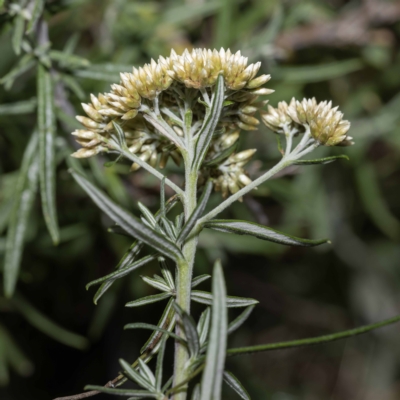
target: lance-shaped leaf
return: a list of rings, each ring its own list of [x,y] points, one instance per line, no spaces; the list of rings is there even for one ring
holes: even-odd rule
[[[155,376],[156,382],[155,386],[157,391],[160,392],[161,390],[163,374],[163,365],[165,350],[167,340],[168,336],[164,336],[161,340],[160,346],[157,358],[156,369]]]
[[[37,103],[36,98],[30,98],[32,99],[12,103],[8,103],[0,105],[0,115],[17,115],[22,114],[29,113],[33,112],[36,108]]]
[[[131,214],[119,206],[107,196],[85,177],[77,172],[71,171],[72,175],[77,182],[86,192],[103,212],[105,213],[119,225],[128,233],[132,236],[149,245],[159,252],[175,261],[184,258],[179,248],[173,243],[157,232],[153,230]]]
[[[29,216],[37,186],[38,169],[39,161],[37,155],[38,137],[35,132],[31,137],[24,154],[21,167],[18,178],[14,198],[14,203],[8,225],[8,230],[6,242],[6,248],[4,266],[4,292],[7,297],[11,297],[14,292],[18,276],[23,249],[23,244]]]
[[[59,234],[56,210],[55,197],[55,172],[56,168],[54,139],[55,141],[55,127],[54,98],[53,87],[51,75],[42,65],[38,65],[37,76],[38,104],[38,118],[39,140],[40,172],[40,188],[43,212],[45,221],[54,244],[59,243]]]
[[[17,77],[21,75],[26,72],[34,66],[36,61],[31,54],[26,54],[22,56],[15,66],[4,76],[0,80],[0,84],[4,84],[5,89],[9,90]]]
[[[285,245],[294,246],[299,246],[308,247],[320,245],[325,243],[329,243],[329,239],[316,240],[304,239],[288,235],[265,226],[252,222],[237,220],[212,220],[205,223],[205,227],[222,232],[244,235],[249,235],[265,240]]]
[[[130,247],[128,251],[124,255],[118,264],[115,270],[122,270],[132,265],[135,259],[140,252],[143,246],[142,242],[135,241]],[[114,283],[115,279],[113,279],[104,282],[97,291],[93,299],[95,305],[101,297],[110,287]]]
[[[195,225],[198,219],[201,217],[208,202],[213,186],[212,180],[208,180],[202,194],[196,207],[183,227],[179,235],[177,240],[179,244],[182,244],[189,234]]]
[[[182,140],[172,129],[172,128],[165,126],[162,122],[155,118],[149,115],[145,114],[144,113],[144,118],[152,125],[163,135],[170,140],[179,148],[185,148],[184,144]]]
[[[210,307],[207,307],[203,313],[201,314],[197,327],[197,329],[199,337],[199,341],[201,346],[206,342],[208,335],[210,323],[210,317],[211,313],[210,311]]]
[[[153,388],[155,388],[155,377],[152,371],[151,370],[144,362],[141,358],[138,358],[139,371],[140,375],[150,383]]]
[[[14,50],[17,55],[19,55],[21,51],[21,45],[24,33],[25,20],[22,14],[18,14],[14,19],[14,27],[12,37],[12,45]]]
[[[194,155],[193,167],[196,171],[199,169],[207,152],[213,136],[220,117],[223,106],[224,98],[224,79],[222,75],[219,75],[215,88],[211,106],[207,111],[207,117],[206,117],[202,127],[196,137],[195,156]]]
[[[210,276],[212,275],[204,274],[202,275],[200,275],[194,278],[193,278],[191,286],[193,288],[197,286],[206,280],[207,280],[212,277]]]
[[[256,305],[252,305],[248,307],[239,315],[239,316],[230,323],[229,322],[228,331],[228,335],[230,334],[239,328],[247,319],[250,315],[255,306]]]
[[[246,307],[250,305],[254,305],[260,303],[256,300],[251,298],[245,298],[233,296],[226,296],[226,306],[229,308],[235,308]],[[196,302],[207,305],[212,305],[213,301],[213,296],[211,293],[203,291],[193,290],[191,294],[191,299]]]
[[[224,374],[224,380],[241,398],[245,400],[251,400],[251,399],[248,393],[236,376],[231,373],[232,372],[225,371]]]
[[[226,290],[221,263],[217,261],[214,266],[212,286],[213,299],[212,308],[212,318],[210,336],[206,357],[205,367],[202,378],[201,387],[201,400],[220,400],[226,352],[227,336],[227,319],[226,296]]]
[[[187,313],[174,301],[174,306],[175,310],[180,317],[182,322],[186,338],[188,345],[190,356],[194,358],[199,354],[200,348],[200,343],[196,325],[192,317]]]
[[[187,344],[185,340],[179,336],[167,329],[165,329],[159,326],[145,323],[131,323],[124,326],[124,329],[143,329],[155,331],[155,332],[160,333],[167,334],[165,335],[170,336],[175,339],[186,345]]]
[[[124,371],[124,374],[130,379],[135,382],[140,386],[150,391],[150,392],[154,391],[154,387],[149,380],[144,377],[133,369],[129,363],[122,359],[120,359],[119,362]]]
[[[235,151],[237,147],[237,142],[232,145],[224,150],[212,159],[204,163],[204,166],[210,167],[219,165],[226,159]]]
[[[168,298],[172,296],[170,293],[162,293],[158,294],[144,297],[130,302],[126,303],[125,307],[137,307],[161,301]]]
[[[167,283],[163,278],[155,276],[156,277],[152,278],[145,276],[141,276],[142,280],[151,286],[161,291],[170,293],[171,292],[171,288],[169,287]]]
[[[333,162],[339,159],[342,159],[349,160],[349,157],[345,155],[338,155],[336,156],[332,156],[318,159],[308,160],[298,160],[293,163],[295,165],[308,165],[327,164]]]
[[[37,23],[43,12],[44,7],[45,3],[45,0],[35,0],[33,8],[30,19],[27,26],[27,30],[26,33],[28,34],[32,33]]]
[[[147,398],[153,398],[157,399],[159,395],[156,393],[150,392],[145,390],[123,389],[117,389],[109,388],[102,386],[90,385],[86,385],[88,386],[85,386],[84,390],[89,390],[98,391],[104,393],[111,394],[119,396],[126,396],[124,397],[130,396],[131,399],[136,398],[140,399]]]
[[[86,285],[86,289],[88,290],[91,286],[105,282],[105,281],[114,280],[121,278],[127,275],[131,272],[153,260],[157,257],[153,255],[149,255],[125,267],[126,268],[119,269],[103,277],[90,282]]]

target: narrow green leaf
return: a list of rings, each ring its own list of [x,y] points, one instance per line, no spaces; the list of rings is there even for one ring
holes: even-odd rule
[[[151,370],[150,369],[144,362],[141,358],[138,358],[139,370],[139,372],[142,377],[147,380],[153,389],[155,389],[155,377]]]
[[[65,85],[78,99],[82,101],[86,98],[86,94],[84,90],[83,90],[81,86],[74,77],[67,74],[63,74],[59,72],[59,77],[60,79]]]
[[[29,113],[33,112],[36,108],[37,103],[36,98],[32,98],[29,100],[21,101],[13,103],[8,103],[0,105],[0,115],[17,115],[22,114]]]
[[[232,372],[225,371],[224,374],[224,380],[241,398],[245,400],[251,400],[251,399],[248,393],[236,376],[231,373]]]
[[[87,178],[72,170],[72,175],[77,182],[86,192],[103,212],[105,213],[119,225],[130,235],[151,246],[164,255],[175,261],[184,258],[180,250],[175,244],[164,237],[156,231],[152,230],[135,217],[125,210],[120,207],[101,191],[92,184]]]
[[[164,279],[160,279],[152,278],[145,276],[141,276],[142,280],[151,286],[161,291],[170,293],[171,289],[165,281]]]
[[[176,238],[177,234],[175,230],[175,227],[171,221],[166,217],[161,217],[160,219],[165,232],[172,241],[176,241]]]
[[[144,297],[137,300],[132,301],[125,304],[125,307],[137,307],[161,301],[168,298],[172,296],[170,293],[162,293],[158,294]]]
[[[251,305],[246,308],[239,316],[228,325],[228,335],[232,333],[240,327],[247,319],[250,315],[255,306],[256,305]]]
[[[165,350],[167,340],[168,336],[166,334],[161,340],[160,347],[157,358],[156,368],[155,379],[156,377],[156,382],[155,386],[157,391],[160,392],[161,390],[163,374],[163,365]]]
[[[90,385],[86,385],[88,386],[85,386],[84,390],[93,390],[98,391],[104,393],[122,396],[130,396],[133,398],[157,398],[157,394],[147,391],[143,390],[123,389],[115,389],[109,388],[102,386]]]
[[[196,325],[192,317],[187,313],[176,303],[174,303],[175,310],[180,317],[183,325],[183,327],[188,345],[190,357],[195,358],[199,353],[200,349],[200,345],[199,338]]]
[[[31,17],[28,23],[26,33],[29,34],[33,31],[36,26],[37,23],[43,12],[45,3],[45,0],[35,0],[35,1],[31,15]]]
[[[215,88],[211,106],[205,119],[202,127],[196,137],[196,141],[195,154],[193,164],[194,169],[197,170],[199,169],[205,157],[207,152],[216,128],[221,114],[224,98],[224,94],[225,90],[224,85],[224,79],[222,75],[219,75]]]
[[[224,150],[220,153],[210,160],[205,162],[203,166],[210,167],[211,167],[219,165],[225,160],[235,151],[237,147],[237,143],[234,143],[233,145]]]
[[[170,271],[166,262],[162,257],[161,260],[159,260],[161,271],[165,281],[167,284],[171,289],[175,289],[175,284],[171,271]]]
[[[149,115],[145,114],[144,115],[144,119],[147,121],[163,135],[168,139],[172,141],[178,148],[185,148],[185,146],[182,140],[173,130],[168,128],[165,126],[158,120]]]
[[[200,384],[196,384],[195,388],[194,389],[192,394],[192,398],[190,399],[195,400],[201,400],[201,395]]]
[[[0,84],[4,84],[5,90],[9,90],[17,77],[23,74],[29,70],[34,66],[36,62],[32,55],[26,54],[20,58],[16,65],[4,76],[0,80]]]
[[[75,55],[69,54],[62,51],[53,50],[49,51],[49,58],[60,63],[64,67],[75,69],[89,66],[90,62],[86,59],[82,57]]]
[[[349,330],[317,337],[283,342],[237,348],[227,349],[227,355],[230,356],[262,352],[267,351],[298,347],[325,343],[362,334],[385,326],[400,322],[400,314],[398,316],[376,323]]]
[[[124,371],[124,374],[130,379],[135,382],[140,386],[152,392],[154,388],[153,387],[150,382],[133,369],[129,363],[122,359],[120,359],[119,362]]]
[[[59,233],[56,210],[55,197],[55,173],[56,167],[54,139],[55,141],[55,125],[54,102],[54,95],[51,74],[42,65],[38,65],[37,78],[38,102],[38,117],[39,139],[40,173],[40,187],[43,213],[46,224],[54,244],[59,243]]]
[[[318,159],[308,160],[298,160],[293,163],[293,165],[311,165],[324,164],[328,164],[335,161],[339,159],[342,159],[349,160],[349,157],[345,155],[339,155],[335,156],[332,156]]]
[[[210,307],[207,307],[203,313],[201,315],[198,323],[197,330],[199,337],[199,341],[201,346],[206,342],[208,335],[210,323],[210,318],[211,312]]]
[[[212,277],[210,276],[212,275],[204,274],[202,275],[200,275],[194,278],[192,281],[191,287],[193,288],[197,286],[206,280],[207,280]]]
[[[178,244],[182,244],[190,233],[198,220],[202,215],[207,204],[213,187],[213,183],[212,180],[208,180],[201,196],[196,207],[192,213],[183,227],[177,239]]]
[[[159,326],[145,323],[131,323],[124,326],[124,329],[143,329],[150,330],[158,332],[160,332],[169,336],[170,336],[176,340],[180,341],[181,343],[186,345],[186,341],[179,336],[172,332]]]
[[[14,19],[14,28],[12,36],[12,44],[14,51],[17,55],[19,55],[21,51],[21,45],[24,33],[24,29],[25,23],[24,17],[20,14],[18,14]]]
[[[155,218],[148,208],[140,202],[138,202],[138,206],[145,219],[146,219],[153,228],[157,225],[157,222]]]
[[[0,203],[0,235],[1,235],[8,225],[10,219],[10,215],[14,207],[15,202],[15,198],[11,197],[7,199],[3,199]]]
[[[258,304],[257,300],[249,298],[245,298],[233,296],[226,296],[226,306],[229,308],[235,308],[246,307],[252,305]],[[207,305],[212,305],[213,301],[213,295],[208,292],[193,290],[191,294],[191,299],[196,302]]]
[[[114,121],[112,121],[116,134],[115,136],[116,136],[119,146],[122,147],[126,146],[125,135],[123,130],[119,124]]]
[[[39,168],[39,164],[37,155],[38,139],[36,131],[31,137],[24,154],[21,167],[18,178],[14,198],[14,203],[9,220],[6,247],[4,266],[4,292],[7,297],[11,297],[14,292],[19,272],[23,249],[23,244],[29,216],[37,186],[37,180]]]
[[[317,240],[303,239],[297,237],[291,236],[256,223],[238,220],[212,220],[205,223],[205,227],[222,232],[231,233],[241,235],[250,235],[265,240],[285,245],[310,247],[320,245],[326,243],[330,243],[328,239]]]
[[[212,318],[209,344],[207,349],[205,367],[202,378],[201,387],[201,400],[220,400],[226,352],[227,336],[227,318],[226,295],[226,290],[221,263],[217,261],[214,266],[212,286],[213,301],[212,306]]]
[[[20,296],[16,296],[12,299],[12,303],[30,324],[48,336],[59,342],[71,347],[73,347],[82,350],[86,349],[89,345],[88,341],[85,337],[71,332],[63,328],[49,319],[26,301]]]
[[[121,268],[103,277],[90,282],[86,285],[86,290],[88,290],[91,286],[102,283],[106,281],[112,280],[113,281],[117,279],[121,278],[127,275],[131,272],[153,260],[157,257],[153,255],[149,255],[131,264],[130,264],[124,268]]]

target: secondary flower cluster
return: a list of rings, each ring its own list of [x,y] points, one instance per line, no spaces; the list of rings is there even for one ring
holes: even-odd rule
[[[278,103],[278,107],[274,108],[269,105],[268,112],[264,111],[261,112],[262,119],[266,126],[276,133],[284,133],[285,129],[290,130],[295,129],[299,130],[302,126],[309,130],[312,138],[322,145],[329,146],[344,146],[353,144],[350,137],[346,135],[350,127],[350,122],[343,119],[343,114],[339,111],[337,107],[332,108],[332,103],[325,101],[318,103],[315,98],[309,99],[304,99],[300,102],[293,98],[289,104],[283,101]]]

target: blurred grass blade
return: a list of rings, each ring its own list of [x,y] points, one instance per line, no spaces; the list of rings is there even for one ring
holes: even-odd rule
[[[349,330],[317,337],[297,340],[260,345],[228,349],[226,354],[229,356],[262,352],[267,351],[284,349],[324,343],[351,337],[365,333],[385,326],[400,322],[400,315],[380,322]]]
[[[133,263],[122,269],[119,269],[103,277],[90,282],[86,285],[86,289],[88,289],[93,285],[97,284],[102,283],[105,281],[113,280],[121,278],[127,275],[134,270],[146,264],[156,258],[154,255],[149,255]]]
[[[241,398],[245,400],[251,400],[250,396],[249,395],[246,390],[238,379],[231,372],[225,371],[224,374],[224,380]]]
[[[109,388],[102,386],[90,385],[86,385],[88,386],[85,386],[84,390],[89,390],[98,391],[104,393],[117,395],[122,396],[141,399],[144,398],[153,398],[157,399],[157,394],[155,394],[145,390],[123,389],[115,389]]]
[[[31,69],[35,64],[35,60],[32,55],[26,54],[20,58],[15,67],[10,70],[7,74],[0,79],[0,84],[4,84],[5,90],[9,90],[13,84],[15,79],[19,76]]]
[[[183,256],[179,248],[172,242],[159,233],[151,229],[135,217],[125,210],[120,207],[94,185],[84,176],[74,171],[70,172],[77,182],[86,192],[103,212],[105,213],[128,233],[132,236],[151,246],[161,253],[175,261],[184,257]]]
[[[176,340],[177,340],[186,345],[186,341],[184,339],[172,332],[159,326],[146,323],[142,323],[138,322],[140,323],[131,323],[124,326],[124,329],[141,329],[152,330],[158,333],[166,334],[166,335],[170,336]]]
[[[22,114],[29,113],[33,112],[36,108],[37,103],[36,98],[31,98],[30,100],[26,100],[13,103],[4,104],[0,105],[0,115],[17,115]]]
[[[57,218],[55,199],[55,175],[56,171],[55,150],[55,125],[54,102],[54,97],[52,79],[50,72],[46,70],[44,66],[38,64],[37,78],[38,106],[39,149],[40,159],[40,187],[43,213],[46,224],[54,244],[58,244],[59,240],[59,232]]]
[[[56,61],[60,63],[62,67],[71,69],[75,69],[89,66],[90,62],[86,59],[82,57],[76,55],[72,55],[64,52],[55,50],[51,50],[50,52],[49,50],[49,57],[54,61]]]
[[[57,341],[66,345],[72,347],[82,350],[86,349],[89,345],[88,340],[82,336],[71,332],[63,328],[49,319],[36,309],[20,296],[15,296],[12,301],[12,303],[30,324],[43,333]]]
[[[42,15],[44,9],[45,1],[46,0],[35,0],[34,4],[30,19],[28,23],[26,33],[28,34],[32,33],[39,19]]]
[[[209,198],[213,187],[213,183],[211,179],[209,179],[206,184],[201,196],[196,207],[183,227],[177,239],[178,244],[183,243],[195,225],[197,221],[203,214]]]
[[[228,325],[228,335],[230,334],[239,328],[247,319],[249,317],[255,306],[256,305],[252,305],[248,307],[239,315],[239,316]]]
[[[212,311],[212,318],[209,342],[206,355],[205,367],[202,378],[201,387],[201,400],[220,400],[226,352],[227,334],[227,319],[226,296],[226,291],[222,268],[220,261],[216,261],[213,272],[212,291],[213,296]]]
[[[220,117],[223,106],[225,89],[223,77],[221,73],[218,77],[217,83],[215,87],[210,109],[207,109],[207,115],[200,130],[196,135],[195,153],[192,168],[197,171],[200,167],[208,150],[210,144]]]
[[[236,4],[231,0],[219,0],[220,5],[221,4],[216,21],[216,30],[215,34],[214,47],[218,48],[222,47],[229,48],[231,41],[231,34],[234,31],[231,26],[233,14],[233,10],[236,9]]]
[[[24,18],[22,14],[18,14],[14,19],[14,27],[12,37],[12,44],[14,52],[18,55],[20,54],[21,50],[21,45],[24,33],[25,22]]]
[[[212,220],[205,223],[205,227],[222,232],[231,233],[241,235],[250,235],[265,240],[285,245],[310,247],[320,245],[325,243],[329,243],[329,239],[316,240],[304,239],[288,235],[259,224],[251,222],[238,220]]]
[[[231,296],[226,296],[226,306],[229,308],[235,308],[246,307],[250,305],[254,305],[260,303],[256,300],[251,298],[246,298]],[[213,301],[213,296],[211,293],[203,291],[193,290],[191,294],[191,300],[203,304],[208,305],[212,305]]]
[[[37,187],[37,180],[39,168],[39,160],[37,156],[38,140],[38,136],[35,131],[31,137],[24,154],[16,186],[16,191],[14,197],[14,203],[9,221],[8,228],[4,266],[4,292],[6,297],[11,297],[14,292],[18,276],[22,256],[24,239],[29,217]]]
[[[168,298],[172,296],[172,294],[170,293],[161,293],[159,294],[147,296],[130,302],[129,302],[125,304],[125,307],[137,307],[145,305],[154,303]]]
[[[293,165],[313,165],[324,164],[328,164],[335,161],[339,159],[342,159],[349,160],[349,157],[345,155],[336,155],[338,156],[334,156],[317,159],[309,160],[298,160],[293,163]]]
[[[0,235],[1,235],[7,226],[9,222],[10,218],[10,214],[12,211],[14,206],[15,198],[16,197],[12,198],[4,199],[0,202]]]

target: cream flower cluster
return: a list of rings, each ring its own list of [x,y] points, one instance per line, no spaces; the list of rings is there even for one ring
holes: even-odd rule
[[[275,132],[280,133],[284,132],[285,127],[291,129],[301,126],[308,127],[312,138],[322,145],[329,146],[344,146],[353,144],[351,137],[346,135],[350,127],[350,122],[343,119],[343,113],[339,112],[337,107],[332,107],[332,103],[325,101],[318,103],[315,98],[297,101],[293,98],[289,104],[283,101],[279,103],[277,108],[268,105],[268,111],[261,112],[262,119],[266,126]]]

